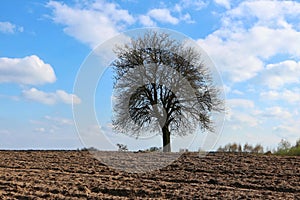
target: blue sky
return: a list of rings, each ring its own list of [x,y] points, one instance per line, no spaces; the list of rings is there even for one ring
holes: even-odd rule
[[[202,47],[210,57],[219,71],[224,83],[227,111],[223,132],[216,147],[233,141],[243,143],[260,144],[273,149],[281,139],[286,139],[293,143],[300,135],[300,47],[300,4],[296,1],[264,1],[198,0],[160,1],[154,0],[149,2],[133,0],[107,1],[103,0],[93,1],[21,1],[11,0],[1,2],[0,15],[0,148],[10,149],[63,148],[81,148],[83,145],[76,131],[72,113],[72,98],[76,106],[82,103],[80,98],[73,94],[73,85],[81,65],[92,50],[99,44],[122,32],[137,28],[150,27],[168,28],[182,33],[190,37]],[[105,77],[103,84],[109,84],[109,78]],[[91,127],[86,132],[91,132],[95,129]],[[101,93],[101,87],[96,91]]]

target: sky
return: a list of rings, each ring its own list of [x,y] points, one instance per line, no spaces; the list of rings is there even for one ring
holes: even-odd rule
[[[113,1],[103,0],[45,1],[29,0],[25,1],[3,0],[0,9],[0,149],[77,149],[87,145],[78,133],[73,118],[72,101],[75,107],[84,103],[83,99],[75,94],[73,90],[77,75],[86,58],[98,45],[123,32],[138,28],[157,27],[178,31],[194,40],[210,57],[223,80],[226,97],[226,114],[222,132],[214,149],[230,142],[261,144],[270,149],[275,148],[282,138],[294,143],[300,136],[300,20],[300,1],[278,1],[250,0],[242,1],[220,0],[205,0],[149,1],[125,0]],[[108,75],[104,75],[98,85],[96,97],[101,98],[101,92],[111,85],[112,80]],[[110,109],[101,108],[102,103],[97,103],[95,107],[99,118]],[[88,134],[92,134],[97,124],[83,130]],[[125,138],[123,142],[134,149],[134,142]],[[149,146],[138,146],[143,149]],[[161,146],[155,143],[151,146]],[[109,134],[113,139],[114,134]]]

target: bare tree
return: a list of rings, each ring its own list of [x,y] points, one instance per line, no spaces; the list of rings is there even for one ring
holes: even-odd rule
[[[288,152],[292,146],[290,142],[286,140],[282,139],[281,139],[280,143],[279,143],[277,148],[277,152]]]
[[[246,152],[251,153],[253,150],[253,146],[252,146],[247,143],[245,145],[244,143],[243,151]]]
[[[240,152],[242,152],[242,147],[240,143],[238,146],[238,152],[242,153]]]
[[[157,132],[162,135],[163,145],[163,152],[171,152],[170,135],[176,135],[183,136],[191,133],[199,127],[203,130],[215,131],[211,117],[212,111],[221,112],[223,109],[223,102],[219,96],[219,90],[214,85],[208,69],[203,63],[201,59],[201,54],[195,49],[185,43],[181,43],[171,38],[170,34],[151,31],[139,37],[131,39],[129,43],[116,47],[115,51],[117,58],[113,63],[115,75],[114,93],[115,99],[113,122],[113,128],[118,131],[138,138],[150,132]]]
[[[229,152],[237,152],[238,148],[238,147],[237,143],[232,143],[234,144],[230,145],[229,150]]]
[[[264,149],[262,145],[258,144],[252,149],[252,153],[263,153],[264,151]]]

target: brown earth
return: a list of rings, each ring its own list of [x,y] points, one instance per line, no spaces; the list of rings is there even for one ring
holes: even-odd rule
[[[83,151],[0,151],[0,199],[147,199],[151,198],[156,199],[300,199],[300,157],[289,157],[225,153],[211,153],[204,157],[199,157],[197,153],[185,153],[178,160],[159,170],[146,173],[130,173],[116,170],[106,166],[92,156],[89,152]]]

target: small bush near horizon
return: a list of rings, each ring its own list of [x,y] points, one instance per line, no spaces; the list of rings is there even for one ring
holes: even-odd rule
[[[85,147],[79,150],[82,151],[98,151],[98,149],[94,147],[88,147],[90,148]]]
[[[151,147],[145,151],[149,151],[152,152],[159,151],[163,148],[159,147],[161,148],[155,147]]]

